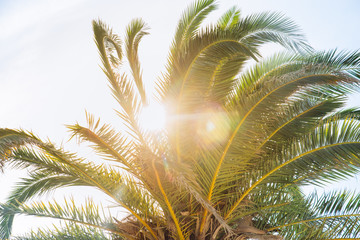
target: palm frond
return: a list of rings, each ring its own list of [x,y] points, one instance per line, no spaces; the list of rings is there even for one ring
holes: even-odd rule
[[[257,88],[248,88],[253,94],[246,93],[247,90],[238,93],[243,96],[243,100],[238,101],[237,109],[244,110],[244,115],[238,120],[234,120],[234,126],[228,142],[224,149],[222,156],[219,161],[218,166],[219,172],[221,166],[224,161],[227,154],[231,154],[232,150],[235,154],[241,152],[249,152],[244,148],[239,150],[237,146],[250,146],[243,143],[249,142],[249,139],[258,138],[262,138],[264,131],[264,125],[262,122],[268,122],[273,118],[277,118],[276,114],[283,103],[291,101],[291,97],[301,100],[301,97],[297,96],[296,89],[309,85],[313,86],[314,82],[321,83],[329,82],[333,85],[326,84],[321,86],[326,90],[320,94],[327,94],[335,96],[340,96],[351,90],[347,85],[358,85],[358,79],[349,76],[340,71],[340,73],[335,65],[333,70],[330,65],[326,68],[313,65],[304,64],[312,69],[310,73],[299,70],[299,65],[296,66],[295,73],[290,73],[288,68],[283,77],[278,76],[277,74],[273,76],[261,74],[260,82],[265,80],[263,79],[269,78],[275,80],[275,82],[271,81],[261,84],[261,90],[266,92],[261,95],[261,91],[256,91]],[[356,68],[359,59],[352,59],[352,63]],[[282,81],[283,80],[287,81],[276,87],[276,80]],[[258,144],[256,140],[251,146],[252,148]],[[281,68],[275,68],[276,71],[281,71]],[[256,147],[251,151],[256,153]],[[243,135],[236,135],[241,131]],[[270,88],[266,90],[267,83]],[[315,92],[311,94],[319,94],[319,92]],[[327,87],[330,90],[326,91]],[[250,106],[247,109],[246,105]],[[238,144],[231,146],[234,143]],[[294,75],[298,77],[293,78]],[[255,100],[253,103],[251,99]]]
[[[78,224],[64,224],[64,226],[60,228],[55,226],[53,230],[45,229],[40,229],[36,231],[32,231],[31,233],[21,236],[14,237],[15,240],[57,240],[72,239],[85,240],[89,239],[100,240],[107,240],[110,238],[103,232],[98,230],[98,229],[87,226],[83,226]],[[130,236],[125,236],[128,237]],[[128,238],[131,239],[133,238]]]
[[[342,192],[332,191],[334,192],[325,193],[320,196],[318,194],[314,194],[308,197],[308,206],[311,207],[311,211],[315,214],[312,216],[303,216],[298,220],[294,219],[294,222],[281,222],[286,219],[279,218],[279,225],[268,229],[270,231],[277,229],[281,230],[286,236],[286,232],[290,232],[297,228],[302,227],[304,232],[307,232],[307,235],[311,234],[312,237],[318,239],[335,239],[340,236],[345,239],[358,237],[360,233],[360,226],[359,224],[360,214],[358,210],[359,198],[359,194],[347,191],[340,191]]]
[[[123,136],[118,133],[107,124],[100,125],[100,118],[96,122],[92,115],[88,114],[86,115],[87,119],[88,127],[84,127],[78,124],[72,125],[67,126],[71,132],[73,137],[78,137],[80,141],[85,141],[89,142],[93,144],[92,146],[96,153],[102,156],[107,160],[114,161],[120,163],[125,166],[127,170],[134,170],[133,162],[129,162],[129,161],[134,150],[134,144],[124,136]]]
[[[183,240],[186,238],[184,238],[182,230],[179,224],[179,221],[173,209],[172,205],[169,201],[168,197],[164,189],[160,179],[159,174],[156,168],[154,160],[152,163],[153,169],[155,173],[157,183],[160,190],[162,194],[167,207],[168,212],[169,211],[172,218],[176,227],[178,238],[179,236],[179,239]]]
[[[42,194],[50,192],[55,189],[63,187],[74,186],[88,186],[87,182],[84,182],[73,176],[60,175],[56,173],[45,173],[40,171],[40,172],[31,173],[28,178],[22,178],[22,180],[16,184],[16,186],[9,195],[7,199],[6,204],[14,206],[19,206],[20,204],[29,200],[36,196],[41,196]],[[0,231],[5,238],[9,237],[12,228],[12,224],[14,219],[14,215],[9,214],[0,216]]]
[[[92,22],[95,41],[97,46],[105,69],[107,73],[112,75],[116,69],[120,65],[122,58],[122,51],[120,38],[115,34],[113,34],[110,28],[100,20],[94,21]],[[113,54],[114,50],[116,55]]]
[[[133,191],[141,191],[133,184],[127,184],[127,179],[121,176],[120,172],[113,169],[108,169],[101,165],[97,166],[92,163],[85,163],[82,159],[76,158],[73,154],[67,153],[55,148],[54,146],[49,143],[45,144],[38,140],[37,145],[44,153],[37,153],[33,150],[24,148],[14,150],[9,160],[13,162],[22,168],[32,166],[39,170],[50,172],[60,173],[76,177],[87,184],[93,186],[106,194],[118,203],[122,207],[124,208],[136,217],[150,232],[155,237],[155,233],[149,225],[135,212],[141,206],[147,209],[152,209],[150,202],[146,205],[136,205],[141,202],[134,201],[134,196],[140,197],[142,202],[149,197],[146,194],[146,192],[140,193],[141,192],[135,193]],[[118,190],[122,185],[124,190],[132,191],[133,194],[124,195]],[[129,183],[135,183],[134,179],[128,179]],[[33,136],[27,135],[31,140]],[[132,209],[133,204],[137,206]]]
[[[0,213],[2,216],[18,214],[24,214],[29,216],[46,217],[68,221],[75,223],[81,224],[87,226],[94,227],[98,229],[116,233],[116,231],[110,227],[113,223],[112,219],[104,217],[104,211],[101,206],[97,206],[93,201],[89,200],[83,205],[79,207],[75,206],[75,201],[72,199],[65,200],[63,205],[55,201],[52,203],[36,202],[29,205],[25,204],[20,204],[17,206],[10,204],[0,204]]]
[[[1,164],[0,166],[2,167],[8,159],[10,154],[12,150],[22,145],[27,144],[38,144],[39,140],[36,136],[29,132],[26,132],[22,130],[17,130],[4,128],[0,128],[0,156]]]
[[[217,7],[214,0],[200,0],[202,1],[197,1],[190,5],[187,10],[185,10],[178,24],[175,36],[173,46],[174,44],[174,49],[180,47],[181,50],[181,45],[189,39],[192,38],[197,31],[200,25],[207,15]]]
[[[339,168],[347,169],[348,177],[358,171],[360,164],[359,159],[359,150],[360,146],[359,137],[359,121],[352,119],[348,119],[344,121],[333,121],[318,127],[311,133],[300,140],[295,141],[294,146],[284,151],[280,151],[280,155],[275,159],[270,161],[269,170],[270,171],[266,172],[243,193],[232,207],[227,211],[226,218],[230,216],[231,214],[248,194],[259,185],[271,182],[276,182],[276,178],[286,175],[295,176],[304,173],[308,174],[312,172],[316,172],[329,165],[335,167],[326,174],[322,173],[324,177],[336,176],[337,172],[332,170]],[[338,130],[340,127],[341,131]]]
[[[240,20],[238,24],[239,29],[246,32],[246,34],[242,41],[243,42],[253,46],[257,46],[264,43],[269,42],[278,43],[287,48],[296,52],[310,52],[312,49],[307,43],[300,30],[296,24],[291,20],[283,15],[284,14],[276,13],[264,12],[266,13],[253,14],[246,17]]]
[[[114,58],[108,51],[112,49],[107,49],[109,44],[115,48],[118,55],[118,59],[114,62],[118,63],[120,62],[122,55],[121,43],[117,35],[113,34],[110,28],[109,28],[103,23],[99,20],[100,21],[93,21],[93,25],[95,40],[97,46],[102,60],[103,66],[103,70],[108,79],[112,93],[114,97],[120,105],[122,109],[118,112],[120,116],[125,122],[129,128],[129,129],[133,131],[137,137],[141,139],[142,135],[138,125],[137,119],[137,115],[140,110],[140,101],[138,97],[134,91],[132,82],[130,82],[125,74],[119,74],[117,69],[119,64],[112,65],[109,60],[114,59]],[[142,86],[142,83],[139,82],[139,79],[135,79],[137,85]],[[140,88],[139,91],[143,91]]]
[[[278,116],[274,120],[270,120],[268,126],[266,126],[261,130],[270,132],[265,133],[266,139],[262,141],[258,149],[260,149],[266,145],[268,145],[270,151],[275,149],[275,147],[269,147],[274,144],[277,145],[282,144],[292,138],[303,134],[316,127],[322,119],[330,113],[334,112],[345,104],[345,99],[339,98],[331,98],[313,97],[315,98],[301,99],[288,104],[283,110],[280,110]]]
[[[232,27],[238,23],[239,22],[240,14],[240,10],[236,7],[235,6],[231,8],[222,15],[218,21],[217,25],[221,28],[223,29],[227,29]]]
[[[335,113],[331,114],[325,118],[324,117],[323,121],[327,121],[333,119],[339,119],[354,118],[360,120],[360,109],[355,107],[353,108],[347,108],[340,110]]]
[[[132,71],[132,75],[142,100],[143,104],[146,104],[146,96],[142,78],[142,73],[138,56],[138,48],[140,41],[142,37],[148,34],[148,28],[142,19],[134,19],[129,25],[126,30],[126,38],[125,40],[127,57]]]

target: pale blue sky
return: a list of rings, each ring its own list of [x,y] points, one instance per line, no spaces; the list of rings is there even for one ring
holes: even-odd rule
[[[123,1],[117,0],[30,0],[0,0],[0,127],[22,128],[33,131],[44,139],[48,137],[58,144],[63,143],[67,149],[77,151],[78,147],[72,142],[67,142],[69,136],[64,125],[85,121],[84,109],[117,126],[119,122],[112,109],[116,107],[106,84],[106,79],[99,66],[100,61],[93,39],[91,25],[91,19],[101,18],[112,27],[115,32],[122,36],[126,25],[132,18],[141,17],[151,26],[150,35],[145,37],[140,47],[140,55],[143,66],[146,84],[150,87],[163,68],[178,18],[190,1],[142,0]],[[356,0],[304,0],[300,1],[278,0],[219,0],[219,9],[211,16],[214,20],[227,9],[235,5],[240,7],[244,15],[261,11],[279,11],[291,18],[302,28],[310,43],[316,49],[342,49],[355,50],[360,48],[360,35],[359,31],[360,15],[360,2]],[[4,199],[16,174],[0,176],[0,201]],[[351,101],[351,105],[360,105],[360,97],[354,96]],[[24,228],[16,225],[15,231],[20,232]],[[83,151],[83,155],[89,155],[88,151]]]

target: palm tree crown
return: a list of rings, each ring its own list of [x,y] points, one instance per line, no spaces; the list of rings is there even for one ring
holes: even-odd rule
[[[100,20],[92,21],[95,40],[112,94],[120,106],[116,112],[127,126],[127,133],[119,133],[107,124],[103,124],[92,115],[87,113],[87,127],[77,124],[68,126],[72,136],[89,143],[95,152],[105,160],[101,163],[93,162],[66,151],[23,130],[0,128],[0,162],[15,167],[33,169],[28,177],[21,180],[10,194],[6,202],[0,205],[0,237],[5,240],[10,236],[14,215],[21,214],[60,219],[64,221],[62,228],[34,232],[16,239],[264,239],[353,239],[360,236],[360,195],[346,191],[305,196],[301,187],[305,185],[321,185],[349,177],[360,171],[360,132],[359,109],[344,109],[348,93],[358,90],[360,69],[360,53],[336,51],[316,52],[306,42],[293,22],[281,14],[265,13],[242,16],[237,8],[231,8],[214,24],[201,28],[204,18],[217,7],[213,0],[202,0],[194,3],[182,14],[170,50],[166,69],[157,82],[158,101],[167,107],[168,120],[165,128],[156,132],[143,129],[138,117],[149,101],[144,86],[138,52],[139,43],[148,32],[147,25],[140,19],[133,20],[127,27],[124,43]],[[128,216],[122,219],[107,216],[102,208],[90,200],[80,207],[70,198],[63,206],[57,202],[35,202],[33,197],[67,186],[90,186],[104,193],[119,207],[127,212]],[[279,43],[289,51],[262,59],[259,49],[264,43]],[[130,74],[122,73],[119,69],[127,58]],[[248,64],[249,60],[255,60],[253,67]]]

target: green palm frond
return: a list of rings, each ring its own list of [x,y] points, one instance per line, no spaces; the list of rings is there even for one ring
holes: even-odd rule
[[[93,201],[87,200],[85,204],[81,206],[77,207],[73,199],[65,199],[64,203],[60,204],[55,201],[53,203],[35,202],[29,205],[25,204],[20,204],[17,206],[10,204],[0,204],[0,211],[1,215],[25,214],[31,216],[44,217],[48,217],[72,222],[96,228],[98,229],[116,233],[116,230],[111,227],[114,222],[109,218],[104,215],[104,211],[101,206],[97,206]]]
[[[181,45],[185,43],[195,35],[200,25],[207,15],[217,7],[214,0],[203,0],[195,2],[189,6],[187,10],[185,10],[178,24],[176,31],[173,46],[174,44],[174,50],[179,47],[181,50]]]
[[[235,108],[245,112],[239,114],[243,115],[240,121],[236,122],[236,117],[234,120],[233,132],[223,154],[219,166],[224,161],[227,154],[231,154],[232,151],[236,150],[235,153],[240,152],[236,149],[236,145],[231,146],[232,143],[242,146],[244,141],[248,142],[252,137],[265,138],[272,135],[264,136],[264,132],[268,131],[262,122],[268,122],[279,117],[276,113],[282,110],[278,108],[285,102],[289,102],[292,98],[300,100],[305,96],[308,97],[315,94],[319,96],[319,92],[313,91],[310,96],[308,91],[304,96],[304,91],[301,95],[296,95],[303,87],[311,85],[329,82],[333,85],[321,85],[321,95],[327,96],[343,96],[352,89],[347,85],[358,85],[358,80],[338,71],[334,66],[334,70],[329,65],[325,72],[322,66],[320,72],[318,67],[306,63],[305,66],[311,67],[310,73],[298,70],[300,66],[305,64],[297,63],[294,73],[290,73],[291,68],[286,69],[284,76],[278,75],[284,65],[280,64],[281,68],[273,67],[278,73],[269,70],[273,76],[262,73],[258,83],[261,87],[257,86],[256,88],[250,87],[252,85],[241,85],[247,87],[239,91],[235,101],[229,105],[230,109]],[[356,69],[359,59],[352,59],[351,65]],[[256,152],[260,149],[256,149],[257,142],[255,142],[249,146],[255,148],[251,151]],[[327,109],[328,113],[331,114],[331,109]],[[241,131],[242,135],[236,134]],[[245,152],[244,148],[241,152]],[[263,91],[256,91],[260,89]]]
[[[309,199],[315,203],[312,203],[312,207],[317,214],[327,215],[332,214],[340,214],[345,212],[350,213],[356,213],[359,209],[360,199],[360,195],[354,192],[347,190],[340,191],[331,191],[327,193],[321,195],[315,194],[310,195]]]
[[[240,10],[236,7],[235,6],[231,8],[220,17],[217,24],[220,28],[225,29],[231,28],[239,22],[240,14]]]
[[[239,20],[238,26],[239,30],[245,31],[246,33],[245,37],[241,41],[252,46],[257,46],[264,43],[269,42],[278,43],[287,48],[295,51],[296,52],[308,52],[312,49],[306,42],[297,25],[291,20],[283,15],[284,14],[276,13],[264,12],[266,13],[253,14]]]
[[[113,65],[109,60],[115,58],[110,55],[108,47],[109,45],[116,49],[118,57],[115,63],[120,63],[122,56],[121,42],[117,35],[113,34],[111,30],[103,23],[100,21],[93,21],[93,26],[95,41],[98,48],[103,65],[103,70],[109,81],[113,96],[120,105],[121,109],[118,113],[120,117],[124,120],[128,127],[134,132],[137,137],[141,139],[142,135],[137,122],[137,115],[141,108],[140,101],[133,88],[133,84],[129,80],[126,74],[118,74],[118,64]],[[135,79],[134,78],[141,94],[142,84],[140,79]],[[133,46],[133,50],[137,50],[137,46]],[[136,63],[133,60],[132,63]]]
[[[107,160],[114,161],[120,163],[125,166],[127,171],[134,170],[134,163],[129,161],[134,151],[134,144],[124,136],[114,130],[110,125],[106,124],[100,125],[100,118],[96,122],[93,115],[87,114],[87,119],[88,127],[84,127],[78,124],[72,125],[67,126],[71,132],[73,137],[78,137],[79,141],[84,141],[92,143],[92,147],[96,152],[98,154],[102,156]]]
[[[316,127],[321,119],[343,106],[345,103],[345,99],[337,98],[322,98],[322,96],[298,100],[297,100],[281,109],[279,109],[278,115],[274,117],[274,119],[269,120],[269,124],[262,129],[262,131],[267,131],[264,133],[265,139],[261,141],[261,144],[258,148],[259,150],[263,148],[269,148],[270,151],[275,149],[277,147],[270,147],[273,145],[286,144],[287,141],[292,138],[303,134]]]
[[[187,10],[184,11],[180,20],[179,20],[174,39],[170,51],[166,68],[167,68],[167,73],[162,76],[164,76],[164,80],[157,82],[157,89],[160,94],[163,98],[169,88],[170,82],[172,81],[168,79],[173,77],[172,76],[177,74],[177,68],[183,64],[182,56],[178,56],[184,53],[184,48],[191,40],[196,34],[199,30],[199,27],[202,22],[210,12],[216,9],[216,5],[214,0],[202,0],[196,2],[189,6]]]
[[[120,65],[122,58],[122,53],[121,42],[119,38],[116,34],[113,34],[110,28],[100,20],[93,21],[93,29],[96,43],[105,69],[108,74],[113,74],[115,69]],[[114,53],[112,53],[115,52],[115,56]]]
[[[199,59],[198,63],[207,63],[200,60],[203,52],[208,49],[224,48],[227,44],[241,46],[244,56],[252,56],[254,59],[258,53],[257,48],[261,45],[267,42],[278,42],[283,45],[306,49],[308,47],[301,35],[297,34],[296,28],[293,22],[277,14],[264,13],[252,16],[242,19],[230,29],[226,29],[216,26],[209,27],[204,29],[187,41],[186,49],[177,48],[183,50],[177,54],[171,53],[169,59],[170,63],[167,67],[167,73],[162,81],[158,83],[158,88],[161,95],[165,96],[167,92],[173,95],[177,95],[174,90],[170,85],[184,85],[181,81],[186,82],[188,77],[186,73],[192,69],[192,64]],[[261,38],[262,42],[257,42],[254,40],[248,41],[247,38],[257,38],[251,35],[257,34],[274,34],[278,35],[277,37]],[[210,58],[215,55],[208,53]],[[226,61],[226,58],[217,57]],[[180,92],[182,91],[182,87],[180,87]]]
[[[319,53],[315,55],[313,59],[309,59],[313,64],[320,65],[325,68],[329,67],[333,69],[335,71],[340,71],[345,73],[352,77],[359,78],[360,56],[359,52],[355,51],[339,51],[336,49],[333,50],[325,51]]]
[[[256,83],[262,79],[269,75],[275,74],[280,71],[283,72],[288,71],[292,71],[296,65],[299,56],[295,54],[291,54],[287,52],[280,52],[282,53],[277,53],[269,57],[258,62],[254,65],[248,68],[241,72],[239,78],[237,82],[237,92],[250,91],[254,88]]]
[[[143,85],[142,74],[138,57],[138,48],[140,41],[142,37],[148,34],[148,29],[146,25],[142,19],[136,19],[131,22],[127,28],[126,33],[126,41],[125,39],[127,57],[131,68],[133,77],[138,90],[142,100],[143,104],[146,104],[146,97],[145,90]]]
[[[92,163],[87,163],[71,154],[62,151],[57,149],[49,143],[45,144],[39,141],[38,143],[38,147],[43,150],[43,153],[38,153],[33,150],[24,148],[14,150],[9,158],[9,161],[13,162],[14,165],[21,168],[32,166],[38,171],[52,172],[55,173],[69,175],[82,181],[85,185],[92,186],[103,192],[128,211],[138,218],[149,230],[154,236],[155,234],[152,230],[135,211],[139,208],[143,210],[147,208],[146,213],[153,208],[153,204],[146,201],[150,199],[145,192],[141,193],[139,192],[135,193],[134,191],[140,191],[136,185],[134,180],[129,177],[122,177],[119,172],[111,168],[107,168],[101,165],[95,165]],[[122,194],[125,190],[131,192],[128,194]],[[142,199],[139,201],[134,201],[135,198]]]
[[[108,235],[103,232],[91,227],[79,225],[80,224],[65,224],[65,226],[61,228],[57,227],[54,227],[54,230],[42,229],[37,230],[23,236],[14,237],[14,239],[19,240],[62,240],[66,239],[73,240],[77,239],[78,240],[86,240],[90,239],[99,240],[107,240],[109,239]],[[124,235],[128,238],[129,236]],[[134,239],[130,237],[129,239]]]
[[[316,239],[336,239],[340,236],[345,239],[357,237],[360,231],[359,221],[360,215],[358,210],[359,198],[359,194],[347,191],[340,191],[342,192],[332,191],[334,192],[325,193],[319,196],[316,194],[310,195],[307,201],[308,209],[303,212],[301,217],[291,222],[283,222],[287,218],[279,218],[278,225],[268,229],[270,231],[277,229],[283,232],[283,236],[290,235],[289,233],[293,232],[295,228],[302,228],[303,235],[307,237],[312,237]],[[311,209],[312,215],[308,214],[309,209]]]
[[[39,172],[29,174],[31,175],[27,178],[23,178],[20,182],[18,182],[15,189],[13,189],[7,199],[7,205],[18,206],[23,202],[25,202],[36,196],[40,196],[45,193],[48,193],[55,189],[63,187],[74,186],[85,186],[89,185],[84,182],[73,176],[60,175],[56,173],[54,174]],[[11,213],[6,215],[2,215],[0,219],[0,231],[5,238],[9,236],[11,231],[14,217]]]
[[[306,174],[310,174],[319,181],[323,180],[325,181],[339,177],[344,178],[343,174],[346,172],[345,176],[349,177],[358,171],[359,165],[359,154],[358,156],[359,140],[359,122],[355,119],[350,118],[343,120],[334,120],[323,124],[316,128],[306,136],[299,138],[300,142],[294,144],[290,151],[298,152],[296,156],[291,153],[292,157],[287,167],[283,166],[284,167],[281,171],[287,172],[292,176],[301,176],[306,164],[309,164],[308,169]],[[291,168],[298,173],[296,174],[291,174]],[[313,176],[314,172],[318,172],[319,176]],[[300,159],[291,163],[295,158]],[[283,152],[284,156],[290,153]],[[285,160],[290,158],[284,157]],[[309,178],[308,182],[312,182]]]
[[[337,111],[337,112],[330,115],[325,118],[324,121],[330,120],[335,118],[339,119],[354,118],[360,120],[360,109],[355,107],[353,108],[348,108]]]
[[[130,130],[130,134],[134,139],[142,141],[143,139],[143,133],[139,125],[138,120],[138,116],[142,108],[141,106],[141,102],[135,94],[133,90],[133,86],[131,82],[128,81],[128,77],[123,74],[116,79],[111,89],[114,97],[120,105],[122,109],[116,111],[117,113],[124,122],[126,127]]]
[[[32,133],[26,132],[22,130],[16,130],[4,128],[0,128],[0,144],[1,164],[3,164],[8,158],[11,153],[12,150],[22,145],[27,144],[37,144],[39,143],[39,139],[34,135]]]
[[[297,71],[301,70],[310,76],[313,74],[327,74],[339,77],[344,82],[351,81],[351,79],[357,79],[356,71],[359,71],[360,57],[357,52],[338,52],[334,50],[333,50],[303,55],[290,55],[286,53],[277,54],[256,64],[255,66],[240,74],[239,84],[236,91],[239,94],[250,95],[260,87],[264,88],[266,82],[271,82],[274,80],[274,76],[278,78],[280,74],[286,76],[293,80],[292,75],[296,75]]]
[[[349,119],[344,122],[336,121],[330,122],[318,127],[311,133],[293,144],[292,148],[283,149],[276,158],[269,162],[268,168],[258,180],[251,185],[228,210],[225,216],[229,217],[247,195],[259,185],[266,187],[266,183],[273,182],[277,182],[277,179],[283,176],[300,176],[304,173],[307,174],[319,171],[324,179],[336,176],[338,172],[329,169],[326,173],[320,171],[330,165],[336,169],[346,169],[349,177],[358,171],[360,164],[359,151],[360,147],[359,136],[359,122],[353,119]],[[340,127],[341,131],[337,131]]]

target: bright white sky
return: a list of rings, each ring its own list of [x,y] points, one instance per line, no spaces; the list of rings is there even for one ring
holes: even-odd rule
[[[178,19],[184,9],[192,0],[171,1],[161,0],[134,0],[130,1],[108,0],[101,1],[91,0],[64,0],[60,1],[50,0],[0,0],[0,127],[19,128],[31,130],[44,139],[48,137],[57,144],[64,144],[67,149],[77,151],[79,146],[67,142],[69,136],[64,124],[85,123],[85,110],[116,126],[120,121],[112,110],[117,107],[108,89],[105,76],[99,67],[100,62],[92,33],[91,20],[99,18],[109,24],[122,37],[126,26],[131,19],[141,17],[149,24],[151,35],[145,37],[140,47],[140,54],[146,85],[151,89],[155,79],[164,68],[168,51]],[[317,49],[331,49],[335,48],[355,50],[360,48],[360,34],[358,30],[360,19],[360,2],[356,0],[333,0],[304,0],[300,1],[278,0],[225,0],[219,2],[219,9],[211,16],[215,19],[229,8],[235,5],[240,7],[243,14],[265,11],[279,11],[284,13],[295,21],[303,30],[312,46]],[[0,201],[4,200],[17,174],[8,174],[0,177]],[[360,96],[353,96],[350,105],[360,105]],[[14,229],[16,233],[24,231],[24,225],[17,224]],[[91,154],[84,151],[85,156]]]

